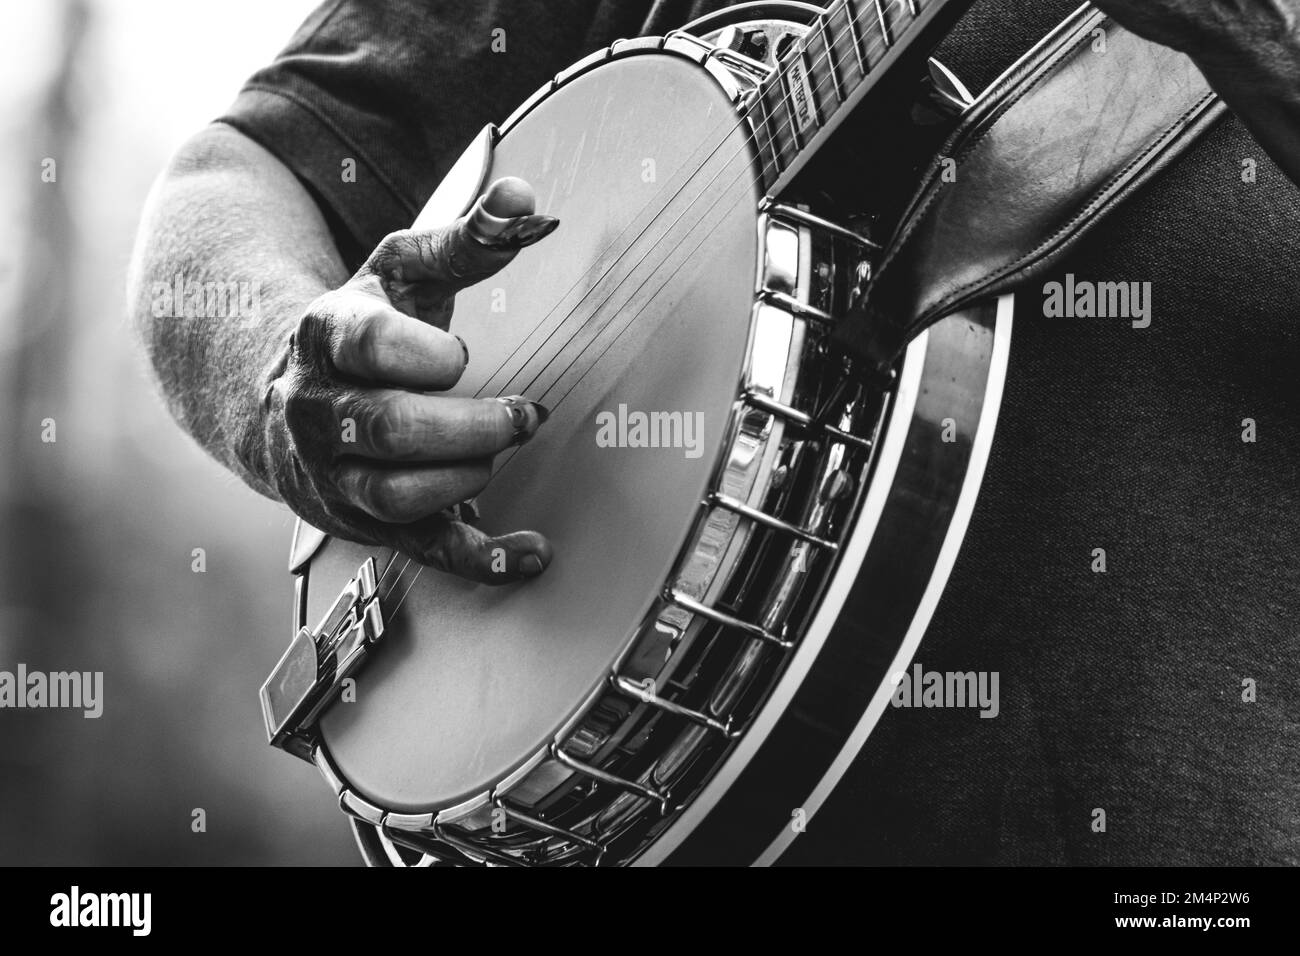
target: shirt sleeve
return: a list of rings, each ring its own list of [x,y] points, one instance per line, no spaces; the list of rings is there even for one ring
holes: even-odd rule
[[[354,268],[385,234],[408,226],[455,160],[487,122],[502,122],[521,102],[566,65],[622,36],[636,36],[660,18],[649,0],[441,0],[329,0],[312,13],[273,62],[253,75],[220,119],[269,150],[300,178],[321,206],[350,267]]]

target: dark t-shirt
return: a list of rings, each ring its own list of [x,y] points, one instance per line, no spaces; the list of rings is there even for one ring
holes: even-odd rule
[[[798,862],[1163,864],[1300,863],[1300,517],[1297,314],[1300,301],[1300,196],[1234,118],[1209,133],[1186,158],[1090,236],[1052,278],[1153,282],[1153,323],[1141,331],[1118,319],[1046,319],[1037,289],[1021,295],[1002,416],[979,503],[950,583],[916,659],[928,670],[1000,672],[1000,715],[981,720],[974,710],[889,709],[844,783],[786,857]],[[723,4],[664,0],[440,0],[330,0],[311,16],[276,62],[254,76],[224,118],[293,168],[321,203],[352,266],[388,231],[406,227],[469,139],[488,121],[500,121],[557,70],[617,37],[661,33]],[[972,89],[980,89],[1075,6],[1074,0],[987,0],[977,3],[939,52]],[[357,161],[356,183],[344,182],[340,170],[348,158]],[[1095,548],[1106,550],[1106,573],[1093,571]],[[1243,420],[1253,419],[1258,441],[1243,442]],[[1243,180],[1246,159],[1258,163],[1254,183]],[[1106,810],[1106,832],[1094,831],[1097,808]],[[1242,699],[1247,679],[1257,688],[1254,703]]]

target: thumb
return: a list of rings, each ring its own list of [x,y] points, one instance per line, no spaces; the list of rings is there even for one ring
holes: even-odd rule
[[[379,276],[391,295],[417,284],[427,287],[432,283],[434,293],[449,296],[488,277],[506,266],[522,248],[541,240],[558,226],[559,220],[549,216],[535,214],[535,195],[531,186],[522,179],[507,177],[494,182],[465,216],[445,227],[431,230],[404,230],[390,234],[376,248],[359,273]]]

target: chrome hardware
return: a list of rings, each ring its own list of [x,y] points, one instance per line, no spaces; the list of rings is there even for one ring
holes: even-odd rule
[[[485,792],[474,796],[456,805],[444,808],[436,813],[434,817],[434,825],[445,825],[462,821],[472,816],[490,805],[491,799],[489,794]]]
[[[782,18],[760,17],[755,19],[745,18],[737,20],[735,8],[716,12],[684,28],[703,41],[714,44],[724,52],[733,52],[764,66],[768,73],[776,67],[777,54],[784,51],[788,39],[803,36],[807,27]],[[806,12],[810,23],[818,11],[808,8]],[[741,37],[739,45],[735,45],[737,36]]]
[[[526,813],[501,799],[494,800],[494,806],[502,810],[506,817],[540,833],[561,838],[596,851],[598,855],[604,855],[605,847],[600,843],[575,832],[552,824]]]
[[[745,41],[745,34],[738,26],[730,25],[721,31],[715,41],[718,48],[735,52],[739,52]]]
[[[759,626],[743,620],[695,600],[677,590],[667,589],[664,595],[665,600],[685,610],[721,625],[741,632],[749,636],[786,650],[794,647],[792,643]]]
[[[826,550],[833,551],[838,549],[838,543],[820,537],[808,530],[782,520],[726,495],[712,493],[705,503],[723,508],[775,531],[787,534]]]
[[[435,833],[426,819],[389,814],[378,832],[392,858],[398,846],[461,865],[498,865],[504,858],[527,864],[621,864],[635,856],[643,832],[636,820],[669,817],[690,801],[696,785],[683,776],[693,766],[709,766],[733,745],[754,715],[744,693],[761,675],[781,672],[802,633],[788,623],[828,573],[836,544],[823,529],[845,529],[857,497],[853,492],[870,468],[886,400],[883,394],[859,408],[822,394],[822,384],[837,379],[841,366],[810,343],[807,331],[822,324],[799,321],[783,299],[765,305],[761,291],[756,297],[751,355],[735,403],[726,458],[718,474],[699,522],[660,598],[615,670],[548,749],[533,756],[485,795],[488,806],[505,810],[513,825],[507,837],[488,832],[479,813],[463,815],[475,825],[449,827],[464,807],[438,814]],[[839,243],[843,229],[823,230],[815,216],[761,216],[760,283],[800,306],[809,306],[813,245],[829,237]],[[689,670],[671,674],[672,666],[712,647],[733,661],[715,684],[692,683]],[[739,568],[751,565],[765,549],[777,558],[771,574],[755,585],[755,599],[722,593]],[[809,500],[785,497],[781,475],[822,492]],[[634,753],[653,739],[652,762],[625,763],[617,755]],[[669,685],[703,703],[689,708],[659,689]],[[853,234],[843,248],[865,253],[867,241]],[[790,540],[758,533],[764,527],[790,533]],[[653,724],[665,713],[681,718],[680,724]],[[804,414],[798,408],[835,409],[833,413]],[[623,766],[649,767],[631,779]],[[822,446],[808,442],[809,435],[827,439]]]
[[[611,680],[614,687],[626,694],[639,700],[643,703],[670,714],[682,717],[699,725],[718,732],[726,736],[733,736],[730,722],[721,722],[699,711],[688,708],[666,699],[652,692],[643,684],[624,676],[612,675]]]
[[[711,55],[715,61],[732,71],[736,78],[747,82],[750,88],[745,91],[747,97],[757,90],[758,86],[770,76],[771,70],[765,63],[751,58],[740,52],[724,48],[716,48]]]
[[[764,289],[760,294],[761,300],[784,310],[801,319],[810,320],[826,327],[833,325],[835,321],[834,316],[823,310],[807,304],[785,293]]]
[[[342,590],[315,630],[301,628],[262,686],[260,696],[269,743],[308,760],[313,760],[311,742],[317,718],[341,691],[343,683],[363,661],[369,649],[384,634],[384,623],[376,590],[375,562],[369,557]]]
[[[869,439],[855,435],[816,420],[811,416],[790,407],[774,401],[769,397],[750,388],[745,394],[744,399],[747,404],[764,411],[778,416],[793,424],[812,432],[824,433],[842,442],[867,450],[872,448],[873,442]]]
[[[881,245],[843,226],[796,207],[765,199],[761,209],[775,218],[821,230],[873,251],[882,251]]]
[[[394,829],[386,823],[377,828],[381,838],[394,844],[446,863],[464,867],[482,867],[488,865],[481,859],[469,856],[449,844],[443,843],[426,834]]]
[[[746,689],[785,668],[802,636],[801,614],[834,564],[833,558],[871,467],[888,398],[884,391],[851,401],[827,385],[842,377],[838,359],[818,347],[819,329],[846,304],[834,298],[814,304],[812,275],[821,260],[816,247],[836,242],[837,268],[870,270],[871,240],[812,214],[769,202],[760,218],[761,243],[750,352],[728,430],[727,449],[692,533],[657,602],[612,673],[552,743],[478,797],[435,814],[385,814],[375,830],[390,860],[408,862],[410,854],[457,865],[618,865],[634,859],[644,845],[644,819],[667,820],[691,802],[699,786],[691,767],[711,767],[733,747],[756,714]],[[709,649],[732,661],[714,683],[693,682],[690,662]],[[763,553],[774,558],[763,578],[736,592],[740,568],[755,566]],[[339,797],[346,811],[361,820],[375,811],[354,794]],[[484,809],[503,811],[512,825],[504,835],[486,827]],[[326,760],[317,759],[336,794],[347,791]],[[812,496],[789,496],[792,487],[813,488]],[[688,693],[696,708],[679,703]],[[682,718],[664,725],[662,714]]]
[[[337,796],[343,792],[345,786],[337,771],[323,749],[318,745],[312,748],[310,760],[314,763],[333,793]]]
[[[345,813],[375,825],[381,825],[385,819],[385,810],[365,800],[346,788],[339,794],[339,801],[340,809]]]
[[[434,825],[435,815],[431,813],[417,814],[402,814],[390,812],[384,816],[384,826],[409,831],[421,831],[430,829]]]
[[[848,295],[847,308],[851,309],[859,307],[865,299],[873,277],[874,271],[870,262],[863,260],[856,264]]]
[[[517,867],[525,865],[527,861],[516,858],[501,852],[481,842],[472,841],[466,836],[450,831],[449,828],[435,823],[433,833],[435,839],[448,844],[470,857],[479,857],[490,865]]]
[[[747,26],[733,25],[725,27],[713,37],[702,37],[707,41],[711,40],[718,48],[719,55],[734,54],[742,59],[746,63],[762,69],[763,73],[760,78],[764,78],[770,73],[772,65],[765,62],[771,47],[767,33],[759,25],[751,24]]]
[[[591,69],[613,55],[613,46],[592,53],[579,60],[554,76],[553,81],[553,86],[557,87],[568,82],[573,78]]]
[[[829,385],[843,377],[843,360],[825,348],[825,330],[845,309],[857,280],[869,275],[879,244],[841,224],[769,199],[758,210],[759,245],[751,340],[719,461],[696,522],[650,611],[611,671],[546,746],[475,798],[433,814],[386,813],[374,824],[377,807],[349,791],[319,747],[313,756],[347,813],[374,829],[391,862],[409,862],[410,856],[468,866],[628,863],[647,848],[647,819],[656,833],[695,798],[760,711],[768,685],[788,668],[860,502],[891,400],[887,390],[868,389],[847,399]],[[728,92],[763,80],[772,60],[781,39],[805,31],[800,25],[745,21],[740,27],[770,41],[763,54],[721,34],[724,22],[695,36],[620,41],[544,86],[537,99],[607,59],[658,51],[699,61],[713,76],[729,71]],[[512,825],[503,833],[487,825],[488,813],[501,810]],[[504,125],[507,130],[538,100],[531,100]],[[758,136],[759,163],[773,154]],[[854,45],[865,74],[863,49]],[[705,655],[718,666],[699,666]]]
[[[773,68],[762,60],[768,49],[765,35],[759,31],[745,30],[734,25],[724,29],[710,41],[706,37],[704,42],[712,42],[715,48],[710,55],[723,65],[739,74],[738,78],[746,81],[754,87],[768,79]]]
[[[667,34],[663,48],[667,51],[680,54],[701,64],[713,54],[717,48],[714,44],[703,40],[693,34],[680,30],[676,30]]]
[[[586,763],[571,756],[557,744],[550,749],[554,757],[565,766],[576,772],[599,782],[607,784],[638,795],[658,804],[662,813],[667,814],[669,807],[669,795],[635,781],[629,780]]]

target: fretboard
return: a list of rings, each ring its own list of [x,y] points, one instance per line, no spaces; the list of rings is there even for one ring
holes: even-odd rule
[[[871,88],[902,55],[936,39],[937,28],[951,23],[971,2],[963,0],[835,0],[800,41],[792,44],[780,57],[777,71],[760,88],[747,108],[763,165],[763,184],[766,192],[779,192],[837,127],[863,101]]]

